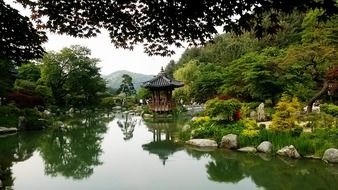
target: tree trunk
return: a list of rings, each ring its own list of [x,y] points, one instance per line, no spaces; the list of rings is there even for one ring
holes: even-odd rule
[[[313,103],[318,99],[327,91],[328,85],[328,81],[326,80],[324,80],[324,83],[322,89],[313,96],[310,100],[307,105],[307,113],[311,113],[312,111]]]

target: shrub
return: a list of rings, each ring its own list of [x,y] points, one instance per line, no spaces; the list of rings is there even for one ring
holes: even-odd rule
[[[224,100],[216,99],[211,99],[206,102],[206,109],[205,111],[207,115],[213,118],[218,118],[222,120],[226,120],[230,121],[235,119],[235,117],[234,117],[241,107],[241,105],[239,101],[235,99]]]
[[[51,89],[49,87],[42,85],[37,85],[35,89],[35,92],[45,100],[45,102],[47,102],[51,103],[53,100],[53,95]]]
[[[230,133],[239,135],[242,131],[244,128],[243,122],[239,121],[235,122],[229,122],[225,125],[221,123],[210,120],[211,121],[204,122],[203,124],[197,125],[197,124],[193,122],[191,133],[191,137],[194,138],[208,138],[213,139],[218,142],[220,142],[222,137],[227,134],[231,134]],[[186,137],[187,136],[186,131],[182,136]]]
[[[272,121],[271,128],[272,129],[280,131],[285,130],[289,130],[296,127],[296,122],[298,119],[301,106],[297,98],[291,98],[285,95],[283,95],[281,99],[277,104],[275,113],[272,117]]]
[[[198,125],[202,124],[206,122],[209,122],[210,121],[210,117],[208,116],[204,116],[200,117],[195,117],[195,120],[194,118],[193,123]]]
[[[106,98],[102,98],[101,103],[102,106],[107,108],[111,108],[115,106],[116,106],[116,98],[112,97],[104,97]]]
[[[26,117],[27,121],[27,130],[36,130],[45,128],[47,125],[48,124],[46,120],[42,119],[42,114],[38,110],[30,108],[26,108],[22,110],[24,116]]]
[[[324,112],[333,116],[338,117],[338,106],[333,104],[324,104],[320,105],[320,110]]]
[[[17,107],[13,106],[0,106],[0,126],[3,127],[16,127],[18,124],[18,118],[20,115],[20,111]]]
[[[245,128],[241,133],[241,135],[248,137],[253,137],[258,136],[259,132],[259,126],[258,126],[256,121],[252,119],[247,118],[243,120],[242,121]]]
[[[31,95],[35,94],[35,90],[36,86],[35,82],[32,82],[27,80],[17,79],[14,84],[14,90],[18,90],[17,91],[25,93]]]

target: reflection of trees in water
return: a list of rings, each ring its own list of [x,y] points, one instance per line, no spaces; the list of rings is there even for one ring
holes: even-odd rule
[[[175,143],[175,132],[177,132],[177,123],[173,122],[150,123],[149,122],[145,124],[147,126],[149,131],[153,133],[153,141],[147,144],[142,145],[142,149],[149,151],[150,154],[156,154],[162,162],[164,166],[166,161],[169,157],[169,156],[182,149],[183,149],[183,146],[177,143]]]
[[[111,119],[107,119],[105,116],[100,114],[101,115],[87,115],[83,117],[74,118],[66,121],[66,127],[61,129],[56,129],[44,136],[40,148],[40,152],[45,164],[45,173],[52,176],[61,175],[67,177],[71,177],[75,179],[80,179],[88,177],[93,174],[94,167],[102,164],[99,158],[102,152],[101,146],[100,145],[103,138],[102,135],[107,131],[106,124]]]
[[[268,190],[291,189],[336,189],[338,185],[338,166],[334,165],[328,165],[322,162],[315,160],[296,160],[278,157],[267,161],[263,160],[258,155],[230,152],[217,151],[211,152],[203,152],[190,149],[187,149],[188,154],[198,159],[202,157],[210,157],[211,161],[206,166],[208,176],[210,180],[218,182],[226,182],[237,183],[246,177],[250,177],[257,186],[258,187],[263,187]]]
[[[240,181],[240,180],[244,178],[244,174],[241,167],[240,162],[236,159],[226,158],[223,156],[219,154],[212,154],[213,161],[211,161],[206,165],[207,169],[207,172],[209,176],[209,179],[214,181],[221,182],[227,182],[236,183]]]
[[[12,186],[14,181],[12,174],[11,168],[14,162],[19,162],[24,161],[30,158],[37,147],[39,142],[38,139],[40,139],[43,133],[39,132],[28,132],[26,133],[20,133],[16,135],[9,136],[0,138],[0,144],[3,146],[0,146],[0,179],[2,182],[5,189]]]
[[[117,123],[117,124],[120,128],[122,132],[124,137],[123,139],[127,141],[128,140],[130,140],[133,136],[134,129],[136,125],[137,121],[133,116],[131,116],[127,113],[122,115],[122,119],[118,120]]]

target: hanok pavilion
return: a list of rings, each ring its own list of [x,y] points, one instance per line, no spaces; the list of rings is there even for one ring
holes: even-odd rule
[[[171,77],[167,76],[163,70],[163,68],[161,68],[161,72],[151,80],[144,82],[143,82],[142,86],[148,89],[152,92],[152,98],[150,102],[148,103],[150,110],[154,111],[155,112],[167,112],[173,110],[176,106],[175,102],[172,98],[172,91],[176,88],[184,86],[185,85],[181,82],[171,78]]]

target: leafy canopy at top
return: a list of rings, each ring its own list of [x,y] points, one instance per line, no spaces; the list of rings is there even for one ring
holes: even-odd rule
[[[178,47],[182,46],[181,42],[186,41],[190,44],[198,45],[203,44],[213,37],[216,32],[215,26],[223,26],[225,31],[234,31],[238,33],[244,30],[249,30],[254,29],[257,35],[261,36],[264,32],[273,33],[280,29],[278,12],[289,13],[296,11],[305,11],[316,8],[322,8],[324,12],[323,18],[338,12],[338,8],[335,0],[292,0],[274,1],[252,0],[212,0],[159,0],[155,1],[145,0],[98,0],[94,1],[84,0],[69,1],[67,0],[16,0],[22,4],[29,7],[32,11],[32,17],[36,22],[38,28],[48,29],[58,33],[81,37],[91,37],[97,35],[102,28],[108,30],[112,41],[117,47],[127,48],[132,49],[135,44],[144,43],[145,52],[151,55],[170,55],[174,53],[170,46],[174,45]],[[269,16],[268,25],[262,23],[262,18],[267,15]]]

